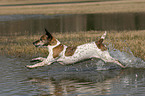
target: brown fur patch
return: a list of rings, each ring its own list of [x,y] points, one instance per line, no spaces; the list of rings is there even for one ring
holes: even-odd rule
[[[49,39],[47,35],[43,35],[42,37],[41,35],[40,41],[41,39],[44,43],[44,47],[45,46],[51,45],[52,46],[57,44],[57,40],[53,37],[52,39]]]
[[[60,44],[54,48],[53,49],[53,58],[54,58],[58,57],[61,52],[63,51],[64,47],[62,44]]]
[[[50,40],[50,45],[52,45],[52,46],[57,44],[57,40],[53,37],[51,41]]]
[[[102,42],[103,42],[103,39],[98,40],[100,41],[95,42],[98,48],[102,50],[100,51],[106,51],[107,49]]]
[[[65,52],[65,56],[72,56],[74,53],[77,47],[67,47],[66,51]]]
[[[40,39],[43,40],[47,40],[47,35],[43,35],[43,37],[42,35]]]

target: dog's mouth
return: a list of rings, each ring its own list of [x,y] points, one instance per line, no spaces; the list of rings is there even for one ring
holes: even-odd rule
[[[33,42],[33,45],[36,47],[44,47],[48,46],[47,42],[45,45],[45,43],[41,43]]]
[[[36,47],[41,47],[38,45],[33,45]]]
[[[37,42],[33,42],[33,44],[35,47],[39,47],[40,46],[35,43]]]
[[[36,47],[44,47],[46,46],[42,45],[32,44]]]
[[[32,44],[36,47],[39,47],[39,45],[37,45],[34,43]]]

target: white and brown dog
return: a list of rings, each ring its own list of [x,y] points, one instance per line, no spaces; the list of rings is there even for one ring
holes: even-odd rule
[[[40,40],[35,41],[33,44],[37,47],[44,47],[48,48],[49,54],[47,58],[45,58],[39,57],[31,60],[38,60],[42,61],[42,62],[32,65],[27,65],[28,68],[33,68],[48,65],[52,64],[52,63],[57,61],[59,63],[63,65],[75,63],[79,61],[80,61],[91,58],[99,58],[106,62],[112,62],[117,64],[123,68],[125,68],[122,64],[117,61],[119,60],[117,60],[110,56],[110,55],[107,49],[103,44],[103,40],[104,40],[106,36],[106,32],[103,34],[99,41],[88,43],[75,47],[69,47],[60,43],[56,38],[54,38],[45,28],[46,34],[46,35],[41,36]]]

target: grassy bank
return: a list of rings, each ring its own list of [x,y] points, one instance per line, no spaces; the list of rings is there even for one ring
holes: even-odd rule
[[[20,14],[47,14],[45,15],[52,14],[82,14],[99,13],[107,13],[124,12],[145,12],[145,0],[96,0],[96,1],[100,1],[98,2],[77,3],[61,4],[55,4],[41,5],[37,5],[17,6],[0,6],[0,15]],[[23,4],[40,3],[46,3],[63,2],[81,1],[90,1],[88,0],[54,0],[36,0],[10,0],[8,3],[8,0],[0,0],[0,4],[2,5],[17,4]],[[95,0],[91,0],[94,1],[95,1]]]
[[[48,54],[47,49],[43,48],[35,48],[32,44],[33,41],[38,40],[40,36],[12,36],[8,37],[4,36],[0,36],[0,45],[1,43],[0,50],[0,54],[13,56],[20,57],[26,57],[30,58],[40,56],[47,56]],[[145,30],[141,31],[133,31],[113,32],[108,32],[108,35],[104,43],[107,44],[113,44],[115,48],[120,50],[123,51],[127,51],[125,50],[129,47],[130,49],[136,57],[139,57],[145,60],[145,54],[144,56],[145,50],[145,43],[144,45],[145,37]],[[57,33],[53,34],[56,38],[64,44],[70,46],[75,46],[89,42],[94,41],[99,39],[99,37],[105,32],[92,31],[88,31],[90,32],[83,32],[67,33],[63,33],[59,34]]]

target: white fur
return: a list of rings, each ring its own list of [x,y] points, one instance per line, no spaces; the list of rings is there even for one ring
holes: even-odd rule
[[[32,68],[38,67],[40,66],[49,65],[56,61],[63,65],[75,63],[82,60],[92,58],[92,57],[99,58],[105,61],[106,62],[113,62],[119,65],[124,68],[124,66],[118,62],[118,61],[111,57],[108,51],[109,50],[103,51],[100,50],[102,49],[99,49],[95,43],[96,42],[87,43],[76,47],[78,48],[76,49],[74,54],[71,56],[65,56],[65,52],[67,47],[66,45],[63,45],[64,47],[63,51],[61,52],[57,58],[53,58],[53,48],[54,48],[60,44],[60,43],[57,39],[57,44],[53,46],[48,45],[47,47],[48,47],[49,54],[47,58],[46,58],[39,57],[31,60],[38,60],[43,61],[34,65],[27,65],[27,67]],[[105,39],[106,33],[106,32],[102,35],[101,39]]]

